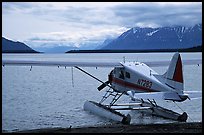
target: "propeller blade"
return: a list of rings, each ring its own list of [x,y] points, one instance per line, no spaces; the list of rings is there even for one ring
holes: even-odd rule
[[[103,89],[105,87],[110,83],[110,81],[106,81],[106,82],[102,84],[97,88],[99,91]]]

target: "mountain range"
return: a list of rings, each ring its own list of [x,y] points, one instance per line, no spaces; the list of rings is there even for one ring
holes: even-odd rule
[[[5,53],[9,52],[26,53],[46,52],[47,53],[63,53],[70,50],[78,51],[81,50],[134,50],[138,51],[142,50],[146,52],[146,51],[157,50],[165,50],[169,51],[169,49],[177,49],[194,48],[191,50],[196,50],[202,48],[202,24],[196,24],[195,26],[189,27],[180,26],[168,27],[150,28],[146,28],[134,27],[123,33],[118,37],[114,39],[108,38],[102,44],[98,46],[94,49],[90,49],[94,47],[97,43],[91,44],[87,44],[81,45],[81,47],[80,48],[74,47],[72,47],[71,43],[69,46],[62,44],[62,45],[58,43],[52,44],[46,43],[43,45],[37,48],[31,48],[27,45],[21,42],[15,42],[2,37],[2,52]]]
[[[18,42],[16,42],[9,40],[3,37],[2,38],[2,53],[38,53],[38,52],[34,50],[25,44],[21,42],[16,41]]]
[[[113,40],[107,44],[106,45],[102,44],[100,49],[103,50],[142,50],[163,49],[178,49],[189,48],[202,45],[202,24],[196,24],[195,26],[191,27],[178,26],[170,27],[149,28],[145,28],[135,27],[130,29],[122,34],[117,38]]]

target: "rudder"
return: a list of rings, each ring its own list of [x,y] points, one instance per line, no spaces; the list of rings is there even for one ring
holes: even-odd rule
[[[177,51],[172,58],[169,66],[168,69],[163,76],[166,80],[166,85],[167,85],[173,89],[177,90],[178,92],[181,91],[179,92],[183,91],[183,76],[182,63],[180,54]]]

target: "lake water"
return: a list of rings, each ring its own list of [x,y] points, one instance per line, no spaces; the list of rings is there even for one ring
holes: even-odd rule
[[[83,110],[83,105],[86,100],[90,100],[99,102],[104,94],[106,90],[98,92],[97,88],[101,83],[88,76],[76,69],[73,70],[73,79],[72,76],[71,67],[63,68],[65,67],[32,67],[31,72],[29,66],[5,66],[2,70],[2,131],[13,131],[53,127],[68,127],[72,124],[72,127],[93,126],[116,123],[115,122],[101,118]],[[124,56],[126,61],[139,61],[146,62],[144,61],[169,60],[173,57],[173,53],[112,53],[108,54],[104,53],[85,54],[80,54],[2,54],[2,59],[36,60],[80,61],[101,62],[122,62]],[[173,102],[157,101],[158,105],[164,106],[177,112],[182,113],[184,110],[189,116],[187,122],[198,121],[202,121],[202,98],[198,99],[192,100],[185,100],[187,101],[177,103],[183,110],[179,109]],[[193,65],[183,66],[184,78],[184,89],[190,91],[202,91],[202,64],[199,66]],[[143,116],[132,111],[130,113],[132,117],[131,124],[163,123],[168,122],[174,122],[176,121],[159,118],[154,116]],[[107,76],[112,68],[91,68],[86,67],[85,70],[106,82]],[[181,53],[182,59],[191,59],[202,58],[202,53]],[[161,74],[163,74],[167,69],[167,67],[155,67],[154,70]],[[129,102],[129,98],[127,96],[123,96],[118,102]]]

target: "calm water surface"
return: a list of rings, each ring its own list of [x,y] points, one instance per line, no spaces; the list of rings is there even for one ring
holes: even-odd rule
[[[83,110],[83,105],[86,100],[100,101],[106,90],[99,92],[97,89],[100,83],[86,75],[76,69],[73,70],[73,79],[72,76],[71,67],[63,68],[65,67],[56,68],[58,67],[33,67],[31,72],[29,66],[5,66],[2,70],[2,130],[11,131],[52,127],[68,127],[72,124],[72,127],[91,126],[95,126],[103,124],[111,124],[116,122],[101,118]],[[78,61],[103,62],[109,61],[122,62],[125,55],[125,61],[143,61],[170,60],[174,53],[131,53],[129,54],[125,53],[109,54],[97,53],[95,54],[3,54],[1,59],[39,60]],[[193,100],[187,100],[178,104],[183,110],[179,109],[176,105],[171,102],[161,101],[157,101],[158,104],[166,107],[180,113],[184,111],[188,113],[189,117],[187,121],[189,122],[196,121],[202,121],[202,99],[197,99]],[[197,90],[202,91],[202,65],[198,66],[195,65],[183,66],[184,78],[184,83],[185,90]],[[143,116],[132,111],[130,113],[132,117],[131,124],[161,123],[170,122],[176,122],[174,121],[160,118],[153,116]],[[84,69],[102,80],[106,82],[108,74],[112,68],[82,68]],[[182,59],[191,59],[202,58],[202,53],[181,53]],[[167,69],[167,67],[155,67],[154,70],[161,74],[163,74]],[[118,102],[129,102],[129,98],[127,96],[123,96]]]

